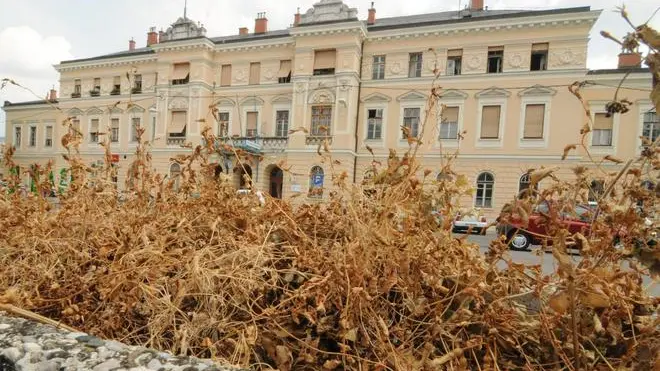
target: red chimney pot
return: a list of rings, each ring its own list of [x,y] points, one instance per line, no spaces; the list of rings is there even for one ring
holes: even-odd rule
[[[266,13],[264,12],[262,13],[258,13],[257,17],[255,20],[255,26],[254,33],[257,34],[262,34],[267,32],[267,24],[268,20],[266,17]]]
[[[633,52],[626,52],[618,54],[618,68],[622,69],[629,68],[637,68],[641,67],[642,58],[641,53]]]
[[[243,27],[239,28],[239,35],[244,36],[244,35],[248,35],[249,31],[247,27]]]
[[[368,18],[367,23],[368,25],[372,25],[375,24],[376,18],[376,10],[374,7],[374,2],[371,3],[371,7],[372,8],[368,9]]]
[[[158,34],[156,31],[156,27],[151,27],[148,33],[147,34],[147,46],[150,46],[158,43]]]
[[[484,8],[484,0],[470,0],[470,10],[475,11],[482,11]]]
[[[130,51],[135,50],[136,42],[132,39],[130,40],[129,41],[129,49]]]

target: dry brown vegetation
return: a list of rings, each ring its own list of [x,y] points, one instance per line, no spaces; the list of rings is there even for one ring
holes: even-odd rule
[[[181,189],[173,191],[172,181],[152,172],[147,143],[141,143],[129,171],[131,194],[121,202],[110,180],[113,170],[108,164],[91,184],[88,168],[76,151],[83,134],[73,130],[62,139],[74,181],[56,209],[38,194],[21,197],[18,193],[0,194],[0,302],[23,308],[102,337],[183,353],[215,358],[256,369],[303,370],[386,370],[625,369],[648,370],[660,367],[658,301],[645,294],[640,276],[660,272],[658,248],[632,243],[647,240],[651,231],[643,222],[644,215],[631,206],[640,202],[653,212],[658,190],[648,190],[638,185],[647,178],[657,183],[660,166],[657,143],[651,143],[639,158],[631,159],[615,174],[604,173],[598,166],[574,169],[578,182],[553,181],[549,188],[507,205],[501,217],[525,219],[537,201],[551,198],[567,208],[581,201],[592,179],[604,179],[607,188],[598,201],[600,210],[590,235],[569,236],[554,214],[547,219],[555,228],[552,251],[559,269],[545,277],[538,267],[511,263],[504,241],[493,241],[485,258],[476,246],[452,237],[428,212],[435,206],[450,212],[455,199],[470,190],[466,178],[453,172],[450,160],[443,169],[458,181],[433,183],[432,189],[423,188],[414,139],[410,151],[401,155],[392,152],[386,164],[374,161],[374,175],[365,185],[348,184],[346,174],[333,173],[334,191],[325,203],[296,206],[289,202],[270,199],[262,207],[254,197],[239,197],[228,179],[216,179],[208,156],[219,150],[209,130],[204,132],[208,146],[199,146],[177,159],[183,166]],[[654,72],[653,100],[660,113],[658,34],[644,25],[630,35],[652,47],[647,59]],[[40,190],[50,189],[49,164],[29,169]],[[577,264],[566,254],[566,241],[573,239],[580,245],[583,259]],[[552,168],[533,171],[532,182],[553,178]],[[628,231],[619,250],[612,242],[614,229]],[[332,151],[326,144],[319,147],[319,154],[332,165]],[[243,161],[253,160],[228,144],[221,149],[234,152]],[[4,150],[5,166],[13,167],[11,147]],[[437,87],[426,109],[435,110]],[[9,187],[17,186],[19,178],[9,177]],[[584,136],[591,127],[585,114]],[[570,89],[580,98],[578,83]],[[496,266],[501,260],[507,263],[504,270]],[[567,153],[581,145],[567,146]]]

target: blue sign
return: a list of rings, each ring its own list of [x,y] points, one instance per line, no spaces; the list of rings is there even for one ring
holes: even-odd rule
[[[323,185],[323,181],[324,175],[322,174],[314,174],[312,178],[313,185],[316,187],[322,187]]]

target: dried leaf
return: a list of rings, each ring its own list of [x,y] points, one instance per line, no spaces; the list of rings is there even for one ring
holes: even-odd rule
[[[565,291],[561,291],[556,293],[549,299],[548,304],[553,310],[559,314],[563,314],[566,313],[570,306],[569,296]]]

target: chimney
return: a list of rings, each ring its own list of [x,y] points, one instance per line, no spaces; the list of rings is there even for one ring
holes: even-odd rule
[[[257,34],[262,34],[267,32],[267,23],[268,21],[266,17],[266,12],[261,12],[263,13],[258,13],[257,17],[255,21],[255,28],[254,33]]]
[[[49,90],[48,100],[52,102],[57,100],[57,91],[53,88]]]
[[[156,27],[151,27],[147,35],[147,46],[152,46],[150,45],[158,44],[158,34],[156,31]]]
[[[293,25],[294,27],[299,25],[301,21],[301,19],[300,8],[297,8],[297,12],[298,13],[294,14],[294,23]]]
[[[249,31],[247,27],[242,27],[240,28],[239,29],[239,35],[242,36],[248,35]]]
[[[618,57],[618,68],[620,69],[633,68],[637,68],[641,67],[642,58],[641,53],[635,52],[631,52],[627,51],[619,54]]]
[[[135,46],[136,44],[134,40],[132,39],[130,40],[129,41],[129,51],[131,51],[135,50]]]
[[[484,0],[470,0],[470,7],[469,7],[471,11],[480,11],[484,10]]]
[[[159,32],[159,37],[158,41],[159,43],[163,41],[165,41],[165,35],[166,35],[164,31],[161,29]]]
[[[372,8],[368,9],[368,17],[367,24],[369,25],[371,25],[375,24],[376,16],[376,10],[374,7],[374,2],[371,3],[371,7]]]

